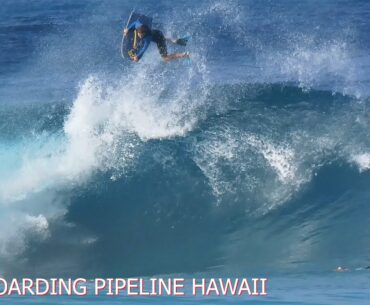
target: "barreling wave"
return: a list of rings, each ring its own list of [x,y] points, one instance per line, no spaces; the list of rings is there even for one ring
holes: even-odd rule
[[[334,240],[340,222],[361,224],[363,203],[368,194],[364,187],[368,178],[369,156],[368,130],[362,127],[366,119],[360,107],[350,97],[323,91],[308,91],[285,85],[254,85],[240,84],[209,87],[203,101],[185,109],[178,104],[153,104],[153,97],[146,99],[135,91],[136,103],[126,94],[126,100],[119,99],[123,93],[112,88],[103,93],[100,82],[90,77],[82,86],[79,94],[71,109],[46,107],[44,115],[38,114],[34,129],[44,127],[35,134],[7,145],[2,151],[2,158],[8,158],[2,173],[1,198],[9,213],[20,213],[14,206],[29,206],[29,211],[21,216],[27,219],[19,229],[26,238],[39,246],[30,253],[21,239],[17,245],[6,243],[2,254],[18,253],[32,260],[45,255],[44,259],[80,265],[74,272],[91,275],[102,272],[106,274],[130,273],[193,272],[219,268],[232,271],[233,266],[245,266],[246,270],[277,266],[277,270],[303,267],[315,260],[320,268],[325,268],[329,262],[320,256],[329,242],[333,249],[354,240]],[[62,252],[63,259],[48,249],[57,245],[71,248],[70,256]],[[363,221],[362,235],[352,248],[357,252],[367,236],[368,228]],[[89,252],[87,260],[96,263],[99,269],[89,269],[77,256]],[[364,255],[348,252],[344,258],[356,263],[366,259]],[[257,252],[274,253],[274,257],[260,256],[260,263],[252,258]],[[70,274],[71,269],[62,264],[59,273]],[[59,119],[59,127],[49,121],[51,115]],[[344,256],[338,253],[339,263]],[[66,237],[73,234],[72,242]]]
[[[190,45],[193,61],[162,64],[155,49],[149,50],[140,65],[132,66],[116,62],[104,39],[116,35],[111,26],[98,18],[100,11],[109,12],[113,20],[117,4],[94,4],[94,21],[100,26],[97,37],[91,37],[90,25],[80,21],[78,30],[68,26],[65,31],[47,37],[32,63],[57,84],[69,84],[72,78],[80,83],[75,92],[66,94],[70,99],[15,104],[5,103],[0,112],[0,256],[0,272],[8,275],[51,276],[108,276],[183,272],[187,273],[221,271],[226,273],[316,270],[328,270],[337,265],[361,265],[368,261],[370,227],[367,220],[369,192],[370,147],[368,106],[369,96],[364,51],[351,40],[353,29],[340,33],[330,26],[322,32],[308,24],[297,23],[295,14],[278,4],[274,9],[280,13],[271,17],[268,34],[262,30],[261,15],[267,9],[252,2],[244,3],[217,1],[188,11],[186,21],[180,15],[185,11],[180,3],[176,10],[168,11],[169,20],[162,18],[168,35],[179,31],[196,33]],[[63,65],[57,63],[66,44],[75,52],[64,54]],[[34,71],[27,66],[23,71],[25,77],[38,80]],[[43,81],[32,92],[48,87]],[[50,87],[49,96],[61,94]],[[106,58],[105,64],[97,65],[101,58]]]

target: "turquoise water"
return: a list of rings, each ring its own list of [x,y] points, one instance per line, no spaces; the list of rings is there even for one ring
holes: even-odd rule
[[[136,1],[136,9],[153,17],[154,27],[173,38],[191,35],[187,47],[168,45],[169,52],[191,52],[191,61],[162,62],[155,44],[151,45],[138,64],[123,60],[120,53],[121,32],[133,5],[130,1],[72,0],[50,1],[2,0],[0,14],[0,273],[3,277],[83,278],[182,274],[209,277],[264,275],[269,278],[267,298],[129,298],[1,298],[0,302],[17,304],[107,303],[221,303],[236,302],[288,304],[365,304],[369,299],[368,271],[356,269],[370,265],[370,128],[370,77],[370,1],[225,1]],[[345,266],[350,272],[331,272],[339,266]]]

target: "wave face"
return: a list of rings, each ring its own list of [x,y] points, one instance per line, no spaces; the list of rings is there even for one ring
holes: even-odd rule
[[[176,3],[140,1],[141,11],[154,16],[155,25],[169,36],[193,35],[188,47],[193,60],[163,64],[154,45],[150,48],[139,64],[133,65],[120,59],[119,47],[122,24],[132,8],[122,2],[80,1],[44,1],[38,3],[4,1],[0,26],[5,41],[1,46],[0,125],[0,273],[9,276],[118,276],[210,272],[229,273],[250,272],[290,272],[330,270],[339,265],[361,267],[370,260],[369,186],[370,181],[369,82],[370,69],[368,29],[370,5],[365,1],[336,2],[294,1],[275,3],[268,1],[215,1]]]

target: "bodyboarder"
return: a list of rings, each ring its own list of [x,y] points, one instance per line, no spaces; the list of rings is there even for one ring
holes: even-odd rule
[[[123,29],[125,37],[129,31],[136,31],[140,41],[139,47],[136,51],[129,56],[136,62],[140,60],[152,41],[156,43],[160,54],[163,60],[167,62],[177,59],[189,57],[189,52],[184,52],[178,53],[168,54],[166,41],[170,41],[172,43],[180,45],[185,46],[187,42],[187,38],[176,39],[166,38],[160,30],[151,30],[148,26],[144,25],[139,21],[133,21],[128,27]]]

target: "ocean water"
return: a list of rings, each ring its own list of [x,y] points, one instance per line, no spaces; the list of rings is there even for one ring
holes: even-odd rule
[[[368,110],[370,102],[370,3],[366,1],[292,1],[169,1],[37,0],[1,0],[0,18],[0,276],[5,277],[123,277],[183,274],[192,277],[248,277],[263,276],[269,278],[268,297],[259,299],[227,298],[140,298],[127,300],[92,297],[72,299],[76,303],[199,303],[346,304],[366,304],[370,298],[369,272],[370,258],[370,118]],[[191,53],[191,61],[181,60],[165,64],[152,44],[138,65],[123,59],[120,53],[121,31],[133,7],[141,13],[154,16],[154,27],[173,37],[192,35],[186,50]],[[28,304],[40,302],[37,298],[0,298],[0,303]],[[70,301],[67,297],[45,297],[42,304],[60,304]],[[169,52],[184,51],[183,47],[169,46]],[[341,273],[332,271],[340,265],[349,270]]]

